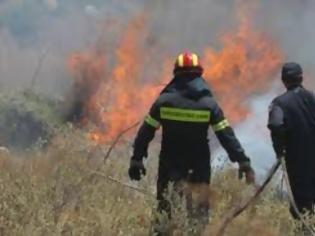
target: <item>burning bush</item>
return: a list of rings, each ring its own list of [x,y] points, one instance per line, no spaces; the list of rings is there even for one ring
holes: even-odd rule
[[[97,114],[93,114],[92,111],[97,109],[96,104],[92,103],[93,98],[97,92],[103,79],[104,79],[106,71],[106,59],[104,53],[96,53],[89,52],[85,53],[77,53],[73,55],[68,62],[68,66],[72,72],[73,70],[75,79],[73,83],[73,104],[68,113],[67,120],[75,122],[83,122],[83,124],[86,119],[90,119],[97,123],[96,116],[97,118]]]
[[[57,113],[55,103],[30,91],[21,92],[7,93],[0,94],[0,144],[6,146],[10,149],[21,150],[31,148],[34,144],[38,144],[42,145],[47,143],[53,133],[53,129],[60,122],[60,118]]]

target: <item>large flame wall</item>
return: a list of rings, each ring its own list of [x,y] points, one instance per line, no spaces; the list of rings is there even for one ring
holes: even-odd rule
[[[68,65],[74,76],[74,87],[80,92],[84,111],[82,121],[94,123],[97,128],[91,133],[91,137],[98,142],[105,143],[113,139],[118,133],[137,121],[142,119],[162,88],[172,77],[172,65],[174,56],[160,50],[154,39],[150,38],[149,19],[145,14],[140,14],[131,20],[122,33],[114,53],[96,47],[71,55],[68,61]],[[202,59],[205,70],[205,78],[213,89],[215,95],[221,104],[229,120],[234,123],[239,122],[251,113],[247,104],[251,97],[264,92],[269,88],[277,73],[283,60],[283,53],[276,43],[266,34],[254,29],[249,15],[241,15],[239,29],[225,34],[221,41],[222,49],[217,49],[210,46],[204,49]]]

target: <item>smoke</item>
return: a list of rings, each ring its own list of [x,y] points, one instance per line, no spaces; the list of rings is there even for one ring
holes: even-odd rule
[[[315,2],[310,0],[297,1],[291,0],[277,0],[275,1],[261,1],[261,7],[256,17],[257,25],[267,33],[273,36],[281,46],[286,55],[286,61],[295,61],[301,64],[305,71],[306,83],[309,89],[315,89],[315,66],[315,48],[314,44],[315,36],[315,31],[313,25],[315,18],[314,14],[315,6]],[[268,93],[253,100],[251,104],[253,115],[247,120],[237,127],[237,132],[249,155],[253,158],[255,166],[259,168],[260,173],[263,173],[266,169],[270,167],[275,160],[275,156],[269,136],[269,132],[266,127],[268,112],[268,107],[273,98],[284,92],[285,90],[280,81],[280,67],[279,73],[272,88]]]
[[[300,62],[310,76],[310,84],[315,88],[315,82],[311,75],[315,73],[314,69],[315,63],[315,31],[313,26],[315,5],[314,0],[275,0],[271,1],[209,0],[167,0],[161,1],[127,0],[91,1],[87,2],[82,0],[28,0],[10,1],[1,0],[0,8],[0,90],[33,87],[50,95],[63,97],[71,87],[71,76],[66,67],[66,61],[71,53],[91,47],[97,42],[105,42],[99,38],[105,38],[107,50],[114,55],[114,48],[121,39],[120,32],[133,16],[143,10],[148,18],[149,35],[140,35],[139,39],[147,37],[155,49],[156,55],[150,52],[151,59],[166,54],[172,58],[182,51],[189,49],[203,55],[206,48],[211,47],[219,50],[222,46],[220,39],[227,32],[235,31],[240,22],[240,6],[249,6],[244,10],[251,15],[252,24],[279,44],[286,55],[286,60]],[[264,95],[248,98],[252,112],[250,116],[237,127],[236,131],[249,156],[253,157],[255,165],[263,169],[271,165],[273,155],[268,132],[266,128],[268,106],[273,97],[283,91],[282,87],[277,85]],[[108,22],[114,23],[114,29],[108,26]],[[109,55],[110,65],[114,63]],[[278,80],[277,76],[272,80]]]
[[[256,27],[274,38],[281,46],[286,55],[287,60],[300,62],[308,73],[314,73],[315,58],[315,48],[314,44],[315,32],[313,25],[315,18],[314,14],[315,6],[315,2],[311,0],[307,0],[297,1],[293,0],[255,1],[238,0],[232,1],[225,0],[221,1],[210,0],[183,1],[179,0],[151,1],[152,17],[152,30],[155,36],[161,39],[162,45],[174,54],[186,49],[190,49],[198,52],[202,54],[205,47],[210,45],[218,48],[220,47],[219,40],[223,33],[235,28],[238,23],[238,13],[237,8],[241,5],[250,6],[248,11],[252,13],[253,20]]]
[[[184,50],[190,50],[195,51],[200,54],[203,54],[204,49],[210,45],[214,46],[218,45],[219,40],[223,33],[224,33],[237,25],[235,20],[236,14],[234,1],[199,0],[195,1],[168,0],[166,1],[151,1],[150,10],[152,33],[155,38],[159,38],[161,41],[161,47],[164,48],[175,55]]]
[[[125,21],[140,7],[136,0],[131,4],[126,1],[117,2],[113,0],[102,3],[96,0],[92,1],[88,4],[83,1],[48,0],[8,1],[0,1],[0,90],[22,89],[26,88],[35,87],[35,89],[50,95],[61,97],[70,89],[72,81],[65,65],[67,59],[72,52],[85,48],[94,43],[101,34],[106,21],[115,18]]]
[[[59,4],[58,1],[59,0],[44,0],[44,3],[49,10],[53,11],[57,9]]]
[[[315,2],[311,0],[294,1],[294,0],[277,0],[273,1],[263,1],[259,15],[257,17],[257,21],[261,27],[265,28],[267,32],[273,35],[280,43],[287,57],[287,61],[295,61],[302,64],[308,74],[315,74],[315,48],[314,44],[315,36],[315,31],[313,25],[315,18],[314,12],[315,8]]]
[[[1,88],[7,87],[12,88],[28,86],[31,82],[39,60],[44,51],[48,51],[39,75],[37,86],[52,93],[61,90],[60,95],[67,82],[67,72],[64,66],[64,62],[68,54],[75,50],[79,50],[94,42],[103,30],[101,24],[109,18],[116,18],[125,23],[136,12],[145,8],[150,18],[151,37],[156,41],[162,51],[167,51],[172,57],[184,50],[191,50],[203,54],[205,48],[210,46],[220,48],[219,38],[225,33],[235,28],[238,23],[237,17],[238,13],[236,9],[241,1],[222,0],[224,1],[208,0],[184,1],[179,0],[153,1],[107,1],[103,3],[95,0],[88,3],[84,1],[47,0],[37,1],[33,0],[27,1],[0,1],[0,39],[1,43],[0,58]],[[315,37],[313,27],[315,2],[310,0],[297,1],[274,0],[276,1],[256,1],[260,5],[255,13],[255,22],[259,28],[263,29],[280,43],[289,60],[298,61],[309,71],[313,72],[315,50],[313,44]]]
[[[267,126],[268,114],[268,108],[272,101],[272,99],[278,95],[280,90],[280,84],[276,83],[272,89],[267,93],[252,100],[250,104],[252,115],[248,117],[245,121],[238,125],[235,131],[243,145],[246,150],[246,154],[252,159],[253,165],[257,168],[257,172],[258,176],[262,176],[273,164],[275,161],[275,153],[274,153],[271,141],[269,131],[266,126]]]

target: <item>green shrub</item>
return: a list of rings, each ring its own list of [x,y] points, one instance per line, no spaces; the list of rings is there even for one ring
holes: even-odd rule
[[[24,91],[22,92],[4,93],[0,94],[0,144],[6,146],[11,149],[20,150],[24,150],[30,148],[35,144],[44,145],[49,141],[55,127],[59,126],[61,123],[60,115],[57,111],[57,107],[55,103],[44,97],[29,91]]]

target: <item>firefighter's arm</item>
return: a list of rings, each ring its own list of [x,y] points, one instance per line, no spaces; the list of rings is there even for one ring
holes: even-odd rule
[[[156,130],[160,127],[160,122],[159,107],[158,102],[154,103],[150,110],[149,114],[146,116],[144,121],[138,132],[134,142],[134,148],[133,155],[132,159],[135,160],[142,161],[142,159],[148,155],[147,152],[149,144],[153,139],[155,135]]]
[[[271,132],[271,136],[273,144],[274,149],[277,155],[277,157],[282,157],[285,153],[285,131],[284,114],[282,108],[277,104],[273,102],[270,106],[269,108],[269,112],[268,127],[269,128]]]
[[[244,163],[245,162],[250,162],[250,160],[245,154],[244,150],[236,137],[234,132],[227,119],[226,119],[222,110],[217,103],[215,105],[212,112],[211,123],[213,129],[218,139],[223,147],[227,152],[229,157],[232,162]]]
[[[149,113],[146,117],[136,136],[134,144],[133,156],[131,157],[130,166],[128,172],[130,179],[135,180],[140,180],[142,175],[146,175],[146,170],[142,160],[148,156],[147,152],[149,144],[153,139],[156,131],[160,126],[159,107],[158,102],[153,104],[153,105]]]
[[[219,140],[221,144],[227,152],[231,161],[234,162],[238,162],[239,166],[239,179],[242,179],[244,175],[246,178],[246,182],[249,184],[255,183],[255,173],[251,166],[250,160],[245,154],[244,150],[236,137],[234,132],[228,121],[225,117],[221,108],[216,104],[213,108],[211,121],[210,121],[214,131]]]

